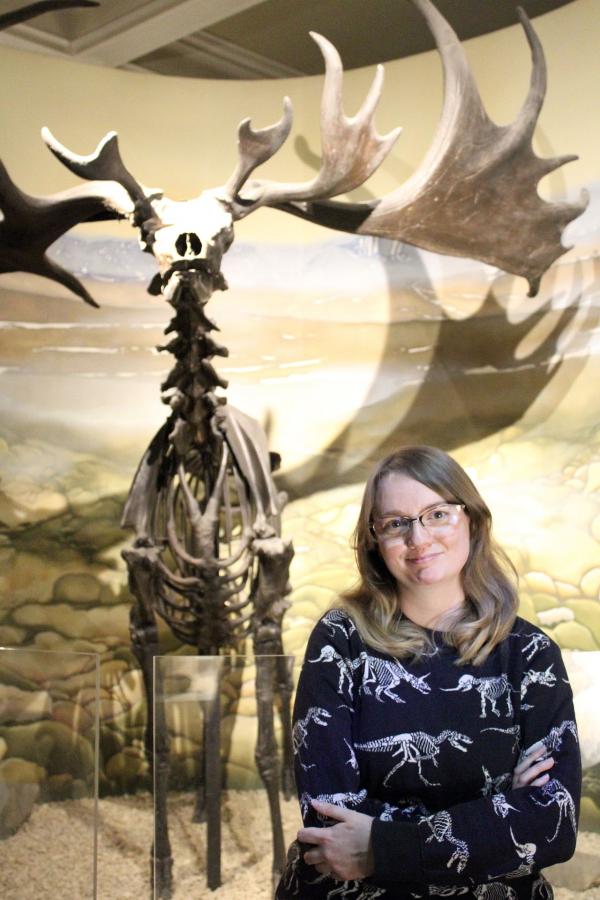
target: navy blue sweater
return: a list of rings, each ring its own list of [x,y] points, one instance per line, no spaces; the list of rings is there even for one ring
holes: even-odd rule
[[[325,800],[375,817],[371,831],[375,868],[373,876],[363,881],[340,882],[303,863],[300,846],[292,844],[276,898],[321,898],[325,900],[400,900],[431,896],[458,896],[480,900],[548,900],[553,894],[539,869],[567,859],[574,853],[581,778],[580,758],[571,692],[558,646],[533,625],[517,617],[510,635],[478,666],[456,664],[457,653],[436,635],[437,651],[406,665],[369,647],[361,639],[350,617],[343,610],[331,610],[322,617],[309,639],[294,709],[294,743],[297,786],[305,826],[328,826],[309,805],[312,798]],[[511,789],[512,773],[522,751],[541,739],[556,762],[544,786]]]

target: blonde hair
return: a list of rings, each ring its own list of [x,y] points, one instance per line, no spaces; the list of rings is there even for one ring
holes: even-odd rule
[[[351,616],[363,640],[373,648],[399,658],[415,659],[435,650],[431,634],[425,629],[404,618],[399,610],[397,582],[384,563],[370,528],[378,489],[383,478],[391,474],[403,474],[427,486],[448,501],[463,503],[469,520],[470,552],[461,575],[466,601],[459,609],[445,615],[439,625],[445,642],[458,650],[458,664],[480,664],[510,632],[515,620],[518,604],[515,570],[505,553],[493,540],[491,533],[491,513],[474,484],[459,464],[443,451],[429,446],[406,446],[391,454],[380,462],[367,481],[357,524],[354,533],[354,547],[359,574],[359,583],[341,595],[343,606]]]

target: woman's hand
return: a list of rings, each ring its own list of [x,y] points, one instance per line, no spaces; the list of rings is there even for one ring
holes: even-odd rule
[[[306,863],[315,867],[320,874],[332,875],[342,880],[362,879],[373,873],[373,862],[370,838],[373,817],[331,804],[313,800],[311,805],[321,816],[336,820],[338,824],[324,828],[315,827],[299,829],[298,840],[315,846],[305,852],[303,858]]]
[[[541,786],[549,780],[550,775],[546,772],[554,766],[554,759],[547,755],[548,751],[542,741],[538,741],[523,752],[513,772],[512,781],[513,789],[528,786]]]

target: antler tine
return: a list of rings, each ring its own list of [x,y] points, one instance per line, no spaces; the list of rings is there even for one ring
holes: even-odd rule
[[[532,70],[528,94],[513,125],[513,135],[516,141],[525,136],[532,137],[543,105],[547,87],[547,69],[542,45],[527,15],[522,7],[518,7],[517,12],[528,41],[531,50],[532,64]],[[537,160],[542,177],[569,162],[576,161],[579,157],[575,154],[567,154],[557,157]]]
[[[325,192],[313,196],[336,196],[349,191],[366,181],[382,162],[401,132],[399,127],[384,136],[378,136],[373,121],[375,111],[381,95],[384,77],[383,66],[377,65],[375,76],[362,106],[354,117],[346,117],[343,112],[342,99],[343,69],[340,57],[335,47],[321,35],[311,31],[311,36],[319,46],[325,60],[326,74],[321,107],[321,129],[323,148],[324,166],[315,180]],[[344,151],[340,159],[340,143]]]
[[[547,87],[547,69],[542,45],[528,17],[522,7],[518,7],[517,12],[531,51],[532,69],[528,94],[515,121],[514,134],[519,134],[519,124],[524,132],[532,137],[544,100]]]
[[[562,228],[584,210],[587,203],[585,195],[576,203],[546,203],[537,192],[537,184],[544,175],[575,157],[571,156],[548,160],[539,159],[532,149],[531,141],[546,90],[546,70],[543,49],[525,13],[519,13],[532,53],[533,68],[528,95],[515,121],[507,126],[497,126],[487,116],[462,48],[455,33],[429,0],[412,0],[424,16],[435,38],[443,62],[445,83],[443,112],[433,143],[420,168],[398,189],[382,199],[355,230],[360,233],[396,238],[436,252],[475,258],[522,276],[529,281],[531,296],[537,292],[542,274],[566,249],[561,242]]]
[[[235,218],[241,218],[260,206],[331,197],[347,192],[361,185],[376,170],[390,150],[402,129],[398,128],[383,136],[377,134],[373,121],[374,112],[380,97],[383,80],[383,67],[378,66],[374,81],[362,106],[354,117],[346,117],[342,107],[342,86],[343,70],[340,58],[334,46],[322,36],[311,31],[311,36],[319,46],[324,58],[326,70],[321,109],[322,169],[312,180],[304,183],[279,184],[263,180],[252,183],[252,198],[245,200],[242,196],[234,208]]]
[[[290,99],[286,96],[283,101],[284,109],[282,118],[274,125],[263,129],[255,130],[251,128],[251,118],[246,118],[240,124],[238,130],[238,137],[239,159],[236,169],[224,187],[225,194],[233,200],[254,169],[272,157],[281,147],[289,135],[293,120],[293,108]]]
[[[145,206],[149,201],[146,191],[135,179],[127,169],[120,155],[117,132],[109,132],[99,143],[94,152],[86,156],[73,153],[61,144],[45,126],[41,131],[43,139],[51,151],[71,172],[84,179],[107,182],[113,182],[125,189],[133,204]],[[121,191],[112,190],[106,184],[107,201],[114,205],[115,209],[124,214],[132,214],[135,205],[125,202]]]

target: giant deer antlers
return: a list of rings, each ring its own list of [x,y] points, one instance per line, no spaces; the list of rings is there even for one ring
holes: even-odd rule
[[[429,0],[413,0],[434,34],[444,68],[444,103],[440,122],[430,149],[418,170],[398,189],[384,197],[364,204],[332,200],[360,185],[379,167],[401,130],[380,137],[372,124],[384,77],[380,66],[365,102],[356,117],[346,118],[342,108],[342,65],[336,50],[324,37],[312,34],[325,58],[326,72],[321,111],[322,169],[308,183],[280,184],[266,180],[247,181],[254,169],[274,155],[288,136],[292,122],[292,107],[286,97],[283,118],[272,127],[254,131],[246,119],[239,127],[239,163],[227,183],[213,194],[236,221],[263,206],[274,207],[337,230],[392,238],[445,254],[471,257],[527,278],[531,296],[537,292],[542,274],[567,249],[561,242],[563,228],[587,207],[586,193],[575,203],[548,203],[539,196],[536,186],[542,177],[576,156],[541,159],[532,150],[532,137],[546,91],[546,69],[542,47],[524,11],[518,11],[532,54],[532,72],[529,93],[514,123],[499,127],[488,118],[457,35]],[[74,155],[44,130],[44,138],[57,157],[79,177],[102,180],[88,188],[97,215],[100,195],[114,215],[133,214],[133,223],[141,227],[147,250],[151,248],[154,230],[162,225],[157,198],[139,185],[124,166],[118,151],[116,135],[108,135],[90,157]],[[14,246],[27,240],[20,220],[15,231],[17,190],[4,174],[0,183],[0,203],[5,217],[0,234],[0,272],[17,268]],[[52,207],[56,213],[52,229],[53,240],[74,225],[76,207],[71,203],[66,216],[63,199],[26,200],[47,205],[44,221],[49,222]],[[63,272],[58,279],[44,254],[49,240],[29,265],[22,251],[17,265],[26,271],[37,271],[67,283]],[[34,228],[39,232],[42,222],[36,210]],[[106,184],[107,178],[121,185],[118,191]],[[7,197],[13,208],[10,217],[6,212]],[[75,292],[89,301],[81,285]],[[76,198],[79,204],[86,192],[81,188]]]
[[[273,206],[335,229],[396,239],[445,254],[473,257],[528,279],[531,296],[537,292],[542,274],[566,249],[561,242],[562,229],[585,209],[588,201],[585,192],[578,203],[546,203],[536,191],[540,178],[577,156],[541,159],[532,151],[532,137],[546,92],[546,68],[542,46],[523,9],[517,10],[531,49],[533,66],[529,93],[514,123],[499,127],[488,118],[457,35],[429,0],[412,0],[425,18],[435,38],[444,68],[444,103],[438,129],[426,158],[410,179],[391,194],[369,203],[340,203],[327,200],[361,185],[383,160],[398,135],[398,129],[383,138],[376,137],[372,119],[381,91],[382,77],[380,67],[363,109],[352,119],[345,118],[341,106],[341,63],[334,47],[322,37],[313,34],[325,57],[326,75],[321,114],[323,166],[318,176],[305,184],[277,184],[264,180],[249,184],[251,203],[241,194],[234,206],[238,218],[261,206]],[[247,156],[250,150],[245,131],[240,137],[241,152]]]

